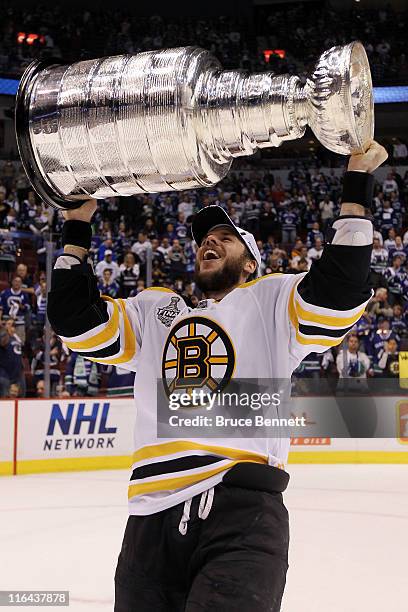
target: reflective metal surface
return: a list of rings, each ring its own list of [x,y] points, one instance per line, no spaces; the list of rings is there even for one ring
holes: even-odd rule
[[[359,43],[353,43],[345,46],[334,47],[322,54],[316,65],[314,72],[308,80],[304,89],[304,94],[308,100],[306,121],[322,144],[332,151],[342,154],[347,154],[360,149],[370,140],[374,137],[374,111],[373,90],[370,70],[367,57],[363,46]]]
[[[187,189],[214,185],[226,175],[234,157],[253,154],[257,148],[278,146],[284,141],[302,137],[308,124],[325,147],[344,155],[363,146],[373,135],[374,120],[371,78],[366,53],[359,42],[325,51],[318,61],[314,72],[303,87],[296,76],[275,76],[271,73],[248,74],[242,71],[223,71],[215,58],[208,51],[192,47],[163,50],[79,62],[72,65],[31,65],[23,76],[17,97],[16,126],[21,157],[30,179],[37,191],[49,204],[68,208],[87,195],[98,198],[139,193]]]

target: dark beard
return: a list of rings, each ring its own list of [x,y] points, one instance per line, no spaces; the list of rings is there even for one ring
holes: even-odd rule
[[[244,254],[240,257],[231,261],[226,260],[221,269],[215,272],[199,272],[197,261],[196,263],[194,280],[199,289],[206,295],[212,292],[225,291],[239,285],[243,268],[247,259],[247,258]]]

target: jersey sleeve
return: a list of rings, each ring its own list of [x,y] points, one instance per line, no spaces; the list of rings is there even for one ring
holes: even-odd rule
[[[83,262],[77,257],[70,255],[62,255],[57,260],[52,275],[51,290],[48,295],[47,313],[52,327],[69,349],[83,355],[86,359],[103,364],[119,365],[126,370],[135,371],[137,355],[142,343],[143,311],[138,298],[114,299],[108,296],[101,296],[97,287],[97,280],[90,261]]]
[[[344,337],[361,317],[372,294],[369,282],[369,268],[371,253],[371,245],[361,246],[326,245],[320,260],[314,260],[308,273],[294,275],[290,274],[272,275],[253,281],[253,290],[258,300],[271,335],[275,334],[277,326],[283,325],[288,329],[289,351],[293,370],[311,352],[321,353],[341,343]]]
[[[311,341],[322,350],[338,345],[363,314],[367,304],[373,295],[369,282],[369,266],[371,251],[371,246],[345,246],[327,245],[320,260],[314,261],[309,272],[296,285],[291,292],[288,307],[290,321],[294,330],[297,343],[306,347]]]

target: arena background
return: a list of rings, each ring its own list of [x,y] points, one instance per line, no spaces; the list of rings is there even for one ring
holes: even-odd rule
[[[14,96],[24,68],[35,58],[53,57],[64,61],[196,43],[212,51],[225,67],[306,75],[321,52],[333,45],[361,39],[369,56],[375,89],[376,137],[390,153],[386,165],[376,172],[375,201],[376,244],[371,270],[375,294],[360,322],[338,350],[306,358],[293,377],[294,410],[311,417],[316,406],[367,384],[384,384],[388,391],[374,402],[393,419],[394,434],[387,438],[293,438],[289,460],[290,483],[284,498],[290,517],[291,538],[288,578],[281,612],[402,612],[405,608],[408,501],[407,449],[408,431],[407,371],[408,307],[408,155],[408,65],[406,56],[407,0],[341,0],[300,2],[264,0],[209,0],[198,2],[111,3],[106,0],[54,4],[27,0],[7,0],[1,3],[0,38],[0,306],[0,596],[7,589],[63,589],[70,592],[70,609],[76,612],[110,612],[113,608],[113,576],[127,515],[127,497],[133,422],[132,375],[113,369],[102,369],[70,354],[46,325],[45,314],[50,267],[60,250],[61,216],[43,205],[32,191],[19,161],[14,134]],[[118,277],[100,289],[113,296],[134,295],[149,283],[174,288],[192,306],[200,297],[191,281],[195,257],[189,229],[191,216],[208,202],[219,202],[260,240],[264,273],[305,271],[321,251],[319,239],[331,217],[337,213],[346,159],[323,149],[309,130],[304,138],[236,162],[226,179],[213,189],[102,200],[93,224],[92,256],[98,268],[111,268]],[[106,250],[112,250],[112,262],[104,262]],[[324,396],[316,400],[316,386]]]
[[[297,74],[304,79],[323,50],[358,39],[363,42],[369,56],[375,90],[376,138],[388,149],[389,161],[376,174],[375,199],[375,225],[378,244],[372,259],[372,279],[376,294],[352,334],[358,341],[358,360],[348,358],[348,338],[341,347],[321,355],[311,354],[298,368],[293,379],[293,395],[307,396],[310,381],[324,382],[332,393],[347,380],[389,379],[395,417],[395,439],[366,442],[326,439],[294,440],[291,461],[405,461],[405,375],[403,371],[408,334],[408,226],[406,204],[408,189],[407,124],[408,76],[406,45],[407,10],[403,2],[343,2],[312,1],[307,2],[239,2],[206,3],[195,16],[195,7],[156,4],[154,16],[140,4],[113,10],[108,3],[72,3],[49,6],[32,2],[3,2],[0,44],[0,395],[6,400],[0,414],[3,421],[0,470],[4,473],[127,465],[128,428],[111,453],[102,448],[43,449],[43,439],[53,411],[60,410],[61,420],[72,404],[75,416],[93,414],[95,424],[107,404],[113,421],[131,411],[131,396],[134,376],[112,366],[102,367],[69,352],[47,325],[45,313],[50,270],[60,251],[61,215],[45,206],[31,189],[19,160],[14,133],[14,96],[23,70],[34,58],[52,58],[69,63],[79,59],[192,44],[212,50],[224,67]],[[94,237],[91,250],[103,293],[116,297],[131,297],[151,284],[173,288],[193,307],[201,297],[192,280],[195,254],[190,235],[191,216],[208,202],[224,205],[237,223],[255,233],[262,255],[262,273],[287,272],[295,274],[308,269],[312,260],[321,254],[325,227],[338,211],[342,177],[347,159],[323,148],[309,129],[305,138],[259,152],[251,158],[236,160],[227,178],[213,188],[168,194],[155,194],[100,200],[93,224]],[[29,434],[37,431],[35,444]]]

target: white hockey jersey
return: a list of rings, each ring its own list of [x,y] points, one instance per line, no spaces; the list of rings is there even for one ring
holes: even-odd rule
[[[152,288],[126,300],[103,297],[110,318],[81,333],[61,336],[68,347],[100,363],[113,364],[136,372],[134,397],[136,413],[132,475],[129,487],[130,514],[145,515],[164,510],[208,489],[221,481],[225,472],[239,462],[250,461],[283,467],[288,459],[289,439],[251,438],[227,439],[162,439],[157,437],[156,408],[156,383],[163,375],[174,381],[187,362],[193,377],[200,367],[193,368],[203,350],[209,377],[288,379],[304,357],[312,352],[322,352],[338,343],[362,315],[368,299],[354,308],[338,310],[308,302],[297,289],[305,275],[273,274],[244,284],[234,289],[219,302],[212,299],[204,300],[193,311],[186,307],[182,298],[166,288]],[[60,267],[67,268],[66,256]],[[194,351],[187,352],[189,346],[195,346]]]

